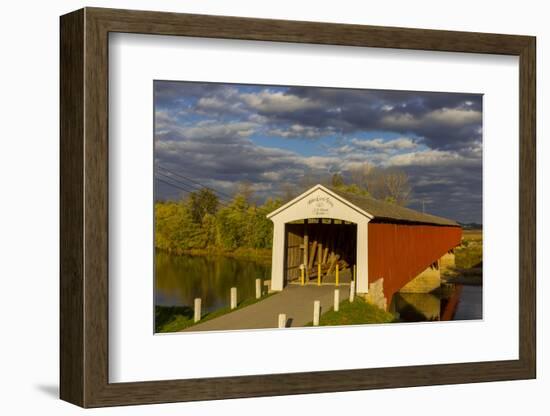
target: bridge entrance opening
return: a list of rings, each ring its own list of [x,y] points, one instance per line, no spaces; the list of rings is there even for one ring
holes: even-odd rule
[[[336,219],[324,218],[315,218],[285,223],[285,283],[302,283],[302,278],[304,284],[344,284],[349,283],[354,276],[356,262],[357,242],[357,224]]]

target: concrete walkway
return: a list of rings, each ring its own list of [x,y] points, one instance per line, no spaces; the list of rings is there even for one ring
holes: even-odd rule
[[[333,308],[335,286],[331,284],[324,284],[320,286],[313,284],[302,286],[295,284],[289,284],[284,290],[256,303],[205,322],[195,325],[184,330],[186,332],[245,329],[278,328],[278,316],[281,312],[287,315],[287,327],[299,327],[313,321],[314,300],[321,301],[321,314]],[[349,296],[350,284],[341,284],[338,288],[340,292],[340,301],[346,300]]]

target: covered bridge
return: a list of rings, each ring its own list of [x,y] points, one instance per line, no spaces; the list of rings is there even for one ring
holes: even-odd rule
[[[303,268],[307,281],[320,282],[334,275],[337,264],[340,270],[347,269],[355,283],[356,291],[386,309],[394,294],[408,286],[414,286],[414,281],[424,276],[430,277],[435,270],[438,283],[440,260],[461,243],[462,229],[455,221],[423,213],[368,197],[337,191],[318,184],[267,215],[274,223],[273,241],[271,289],[280,292],[288,282],[301,279]]]

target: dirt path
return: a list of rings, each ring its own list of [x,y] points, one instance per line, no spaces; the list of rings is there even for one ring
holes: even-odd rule
[[[278,324],[278,315],[284,312],[287,316],[287,327],[297,327],[305,325],[313,320],[313,306],[315,300],[319,300],[321,304],[321,314],[333,308],[335,286],[331,284],[319,286],[313,284],[302,286],[293,284],[288,286],[281,292],[273,295],[259,302],[203,323],[195,325],[184,330],[186,332],[221,330],[246,329],[276,328]],[[340,301],[349,298],[349,284],[341,284],[338,288],[340,292]]]

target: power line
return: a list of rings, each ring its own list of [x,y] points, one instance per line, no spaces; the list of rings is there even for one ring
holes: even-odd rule
[[[198,190],[196,191],[203,189],[202,187],[198,187],[198,186],[192,183],[183,182],[181,179],[173,178],[173,174],[171,172],[169,175],[165,173],[158,171],[157,170],[156,174],[159,174],[171,179],[172,180],[173,180],[176,182],[181,183],[188,187],[192,188],[194,190]]]
[[[187,193],[188,195],[196,191],[192,190],[186,189],[176,183],[172,183],[161,178],[160,179],[157,175],[156,180],[157,180],[163,183],[181,190]],[[219,200],[217,201],[218,205],[219,205],[223,207],[228,207],[227,203],[224,203]]]
[[[173,187],[181,190],[187,193],[190,193],[194,191],[189,191],[189,190],[184,188],[177,185],[164,180],[158,177],[156,177],[156,181],[157,180],[165,184],[169,185]]]
[[[189,193],[198,191],[198,189],[194,188],[190,185],[186,183],[173,178],[161,172],[156,172],[157,178],[159,174],[160,175],[181,186],[185,187]],[[228,203],[231,201],[228,201],[221,197],[217,195],[215,195],[218,200],[218,201],[222,201],[226,203]]]
[[[167,171],[170,175],[163,174],[162,172],[157,172],[169,177],[173,180],[177,182],[182,182],[186,185],[193,188],[198,191],[204,189],[208,190],[212,192],[220,199],[232,200],[232,196],[228,195],[211,187],[203,185],[197,182],[187,178],[174,172],[166,170],[165,168],[160,168]],[[176,176],[177,178],[172,177]]]
[[[184,180],[188,181],[197,185],[203,188],[205,188],[224,196],[227,198],[233,198],[232,196],[228,194],[210,187],[206,186],[199,182],[193,179],[174,171],[167,168],[162,165],[158,164],[157,166],[166,171]]]
[[[193,186],[186,183],[173,178],[161,172],[156,172],[157,178],[155,178],[161,182],[179,189],[189,194],[198,191]],[[218,199],[218,204],[223,207],[228,207],[232,202],[232,196],[230,200],[228,200],[217,195]],[[254,204],[253,206],[257,211],[262,212],[269,212],[272,210],[267,208],[258,206]],[[176,173],[169,170],[165,168],[161,167],[163,169],[177,176],[181,176]],[[158,177],[159,174],[173,182],[169,182]],[[214,189],[201,185],[202,188],[210,190],[216,192]],[[218,191],[217,191],[219,194],[224,194]],[[186,180],[191,181],[191,178]]]
[[[179,189],[189,194],[196,191],[191,191],[182,187],[178,186],[177,184],[171,183],[157,176],[156,179],[161,182],[168,185]],[[255,205],[251,205],[255,208],[256,211],[263,212],[270,212],[273,210],[264,207],[260,207]],[[220,202],[220,200],[218,200],[218,205],[222,206],[220,207],[228,208],[230,203],[225,202],[227,203]]]
[[[159,174],[160,175],[167,179],[168,179],[177,184],[180,186],[185,187],[188,192],[194,192],[197,190],[182,182],[176,180],[167,175],[164,174],[160,172],[156,172],[157,178]]]

